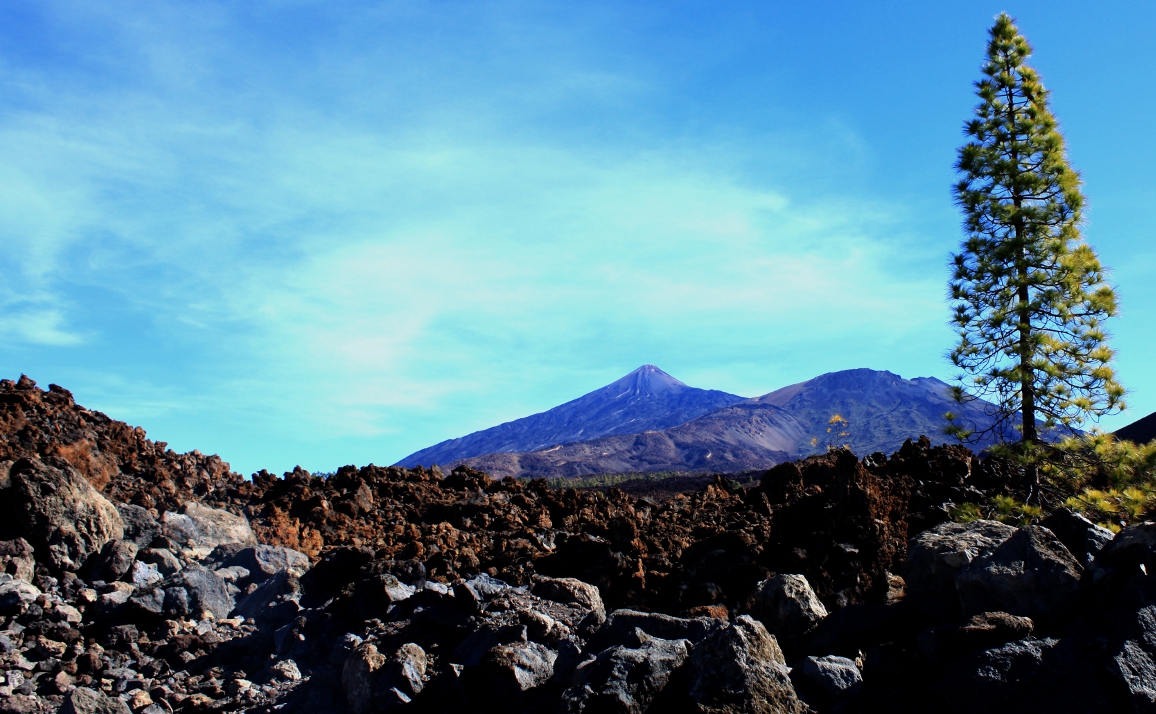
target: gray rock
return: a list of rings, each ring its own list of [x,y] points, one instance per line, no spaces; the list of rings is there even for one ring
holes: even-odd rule
[[[146,588],[163,580],[164,576],[159,571],[156,565],[139,561],[135,561],[132,566],[131,581],[134,586],[139,589]]]
[[[502,625],[491,622],[487,622],[472,632],[455,648],[452,654],[452,661],[468,667],[475,667],[479,665],[487,652],[497,646],[509,644],[524,644],[528,642],[528,628],[524,625]]]
[[[96,610],[103,616],[108,616],[121,608],[133,595],[135,591],[132,585],[124,582],[113,582],[107,584],[106,588],[100,594],[96,604]]]
[[[217,547],[232,545],[243,547],[257,546],[257,540],[246,518],[220,509],[215,509],[193,502],[185,505],[182,513],[165,512],[161,520],[163,535],[179,546],[187,556],[198,559],[206,557]]]
[[[640,714],[648,709],[654,700],[667,686],[673,673],[687,659],[689,648],[688,640],[668,640],[652,637],[640,629],[635,629],[633,646],[621,645],[603,651],[595,658],[584,662],[574,673],[575,684],[564,692],[562,698],[562,710],[570,714],[586,711],[593,712]]]
[[[589,649],[595,652],[617,645],[626,644],[632,641],[635,629],[639,629],[650,636],[667,640],[685,639],[694,644],[704,639],[716,625],[717,621],[707,617],[683,618],[657,613],[647,613],[629,610],[616,610],[611,613],[606,621],[590,640]]]
[[[948,660],[976,651],[991,649],[1028,637],[1034,629],[1034,623],[1030,618],[1013,616],[1003,612],[987,612],[972,616],[964,625],[945,625],[920,632],[917,641],[919,652],[928,662],[933,663]]]
[[[182,569],[182,564],[171,551],[163,548],[150,549],[139,552],[137,557],[138,561],[148,563],[156,566],[157,570],[165,577],[169,577]]]
[[[950,666],[937,690],[943,698],[941,708],[962,713],[987,712],[992,714],[1034,712],[1112,712],[1111,698],[1104,690],[1096,674],[1095,654],[1087,652],[1074,640],[1036,639],[1029,638],[975,654]]]
[[[222,562],[223,567],[239,566],[247,571],[250,582],[260,583],[279,572],[288,572],[298,577],[304,574],[310,567],[310,560],[304,553],[285,547],[262,545],[244,548]]]
[[[18,538],[13,540],[0,541],[0,572],[31,582],[35,573],[35,561],[34,550],[31,544],[23,538]]]
[[[128,604],[138,616],[161,616],[165,611],[166,591],[158,587],[145,587],[140,589],[128,599]],[[173,588],[184,594],[181,606],[174,605],[174,615],[180,616],[187,615],[189,612],[187,592],[182,588]]]
[[[16,578],[10,578],[0,584],[0,615],[9,616],[20,614],[41,595],[40,589],[25,580]]]
[[[1156,522],[1149,521],[1124,528],[1108,543],[1103,547],[1095,560],[1098,567],[1133,568],[1143,565],[1149,574],[1156,574]]]
[[[347,657],[342,669],[341,682],[349,708],[356,714],[390,711],[408,703],[423,690],[427,664],[426,654],[418,645],[411,643],[404,644],[388,658],[378,652],[375,644],[367,643],[356,647]]]
[[[1110,530],[1094,524],[1084,517],[1065,508],[1060,508],[1039,524],[1052,531],[1085,569],[1089,568],[1103,547],[1116,536]]]
[[[491,649],[482,657],[480,665],[489,686],[493,689],[503,692],[525,692],[549,681],[553,676],[557,653],[543,645],[535,642],[524,642],[499,645]]]
[[[235,565],[232,566],[217,568],[214,571],[218,576],[228,583],[239,583],[248,579],[250,574],[248,569]]]
[[[271,674],[283,680],[290,681],[299,681],[302,677],[301,673],[294,660],[290,659],[282,659],[270,666],[269,670]]]
[[[264,582],[238,603],[233,611],[234,616],[252,618],[263,628],[276,629],[293,619],[300,610],[301,587],[297,578],[287,573],[279,573]]]
[[[718,627],[705,639],[695,646],[689,660],[689,695],[700,711],[715,714],[803,714],[807,709],[797,697],[780,649],[775,639],[759,621],[745,615],[739,617],[732,623]]]
[[[103,692],[84,687],[78,687],[67,694],[60,709],[60,714],[131,714],[131,710],[125,702],[118,698],[106,696]]]
[[[532,590],[533,594],[545,599],[565,604],[574,603],[588,609],[604,620],[606,612],[598,587],[573,578],[549,578],[543,577],[536,582]]]
[[[374,674],[384,666],[386,658],[379,653],[375,645],[366,643],[356,647],[348,656],[343,666],[341,678],[342,686],[350,710],[357,714],[365,714],[373,710],[371,706],[374,700]]]
[[[455,597],[463,604],[472,604],[474,610],[481,610],[486,603],[494,597],[509,589],[509,585],[488,575],[483,573],[469,580],[454,586]]]
[[[109,541],[123,539],[123,522],[115,507],[71,467],[57,468],[37,460],[19,459],[9,470],[8,486],[0,492],[0,500],[8,501],[16,522],[16,530],[31,544],[48,567],[56,571],[76,571]]]
[[[161,525],[146,508],[132,504],[118,503],[116,507],[121,516],[124,527],[124,539],[132,541],[141,549],[147,548],[157,536],[161,534]]]
[[[228,617],[234,606],[233,598],[229,595],[224,582],[216,574],[200,565],[193,564],[166,580],[163,587],[167,594],[171,591],[184,590],[186,614],[198,619],[202,611],[209,610],[217,620]],[[166,595],[166,611],[169,611],[169,599]],[[174,594],[174,598],[180,598],[179,594]]]
[[[821,696],[823,701],[832,702],[840,700],[857,693],[862,685],[862,676],[854,661],[847,658],[832,655],[821,657],[810,656],[803,659],[791,672],[795,681],[804,680],[810,690]]]
[[[960,571],[956,578],[957,589],[964,616],[997,611],[1030,618],[1034,621],[1054,620],[1071,612],[1079,603],[1082,568],[1068,550],[1051,531],[1040,526],[1027,526],[1020,529],[991,552],[978,558]]]
[[[796,646],[804,636],[814,630],[829,613],[817,597],[804,576],[795,574],[780,574],[758,584],[755,593],[756,600],[754,614],[776,638],[792,646]]]
[[[922,533],[910,543],[903,573],[907,591],[907,599],[932,619],[939,622],[957,619],[962,614],[956,587],[956,576],[974,561],[990,553],[1015,533],[1015,527],[993,521],[981,520],[969,523],[945,523]]]
[[[1124,683],[1137,712],[1156,712],[1156,661],[1150,653],[1145,650],[1140,641],[1127,640],[1113,656],[1110,668]]]
[[[109,582],[121,579],[130,572],[138,551],[137,544],[130,540],[111,540],[104,545],[91,568],[91,576],[93,580],[99,580]]]
[[[384,618],[392,606],[413,596],[416,591],[414,587],[401,582],[394,575],[387,573],[381,573],[365,579],[358,582],[355,588],[355,602],[362,617],[366,619],[375,618]],[[278,577],[286,575],[282,573]]]

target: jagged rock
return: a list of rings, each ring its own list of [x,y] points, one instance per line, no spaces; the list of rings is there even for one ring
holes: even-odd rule
[[[159,548],[154,549],[150,548],[139,552],[137,557],[139,561],[154,565],[163,577],[168,577],[178,572],[182,569],[182,565],[175,555],[167,549]]]
[[[290,659],[282,659],[270,666],[269,670],[275,676],[281,679],[289,681],[299,681],[302,677],[301,673],[294,660]]]
[[[1096,566],[1122,569],[1133,568],[1143,565],[1149,574],[1156,574],[1156,522],[1149,521],[1124,528],[1109,542],[1101,550],[1096,560]]]
[[[362,644],[350,653],[342,669],[341,682],[350,709],[356,714],[363,714],[370,712],[374,697],[374,673],[381,669],[386,660],[385,656],[380,654],[374,644]]]
[[[1094,524],[1082,516],[1073,512],[1066,508],[1061,508],[1042,521],[1040,525],[1052,531],[1085,569],[1089,568],[1103,547],[1116,536],[1110,530]]]
[[[528,642],[528,629],[525,625],[503,624],[492,622],[486,622],[468,635],[454,650],[452,654],[452,661],[470,667],[475,667],[479,665],[487,652],[500,645],[519,644],[524,644]]]
[[[957,589],[964,616],[997,611],[1031,618],[1035,621],[1055,619],[1072,611],[1079,603],[1082,568],[1067,549],[1051,531],[1039,526],[1024,526],[989,553],[978,558],[960,571],[956,578]]]
[[[166,512],[161,519],[163,535],[179,546],[191,557],[200,559],[208,556],[216,548],[223,545],[236,545],[242,547],[257,546],[257,540],[246,518],[221,509],[211,508],[194,502],[186,503],[183,513]]]
[[[1112,658],[1110,668],[1124,683],[1137,712],[1156,712],[1156,660],[1151,653],[1147,652],[1138,640],[1128,640],[1121,645]]]
[[[695,645],[704,639],[717,624],[716,620],[707,617],[687,618],[680,618],[659,613],[646,613],[629,610],[616,610],[610,614],[606,621],[590,639],[590,650],[599,651],[605,648],[630,642],[634,636],[635,629],[639,629],[650,636],[666,640],[676,640],[685,639]]]
[[[1036,639],[1029,638],[975,654],[952,665],[938,690],[942,698],[942,706],[948,710],[969,714],[979,711],[995,714],[1033,712],[1074,712],[1107,714],[1113,710],[1110,697],[1097,676],[1094,656],[1072,640]]]
[[[791,673],[793,681],[799,686],[799,692],[812,692],[820,702],[832,703],[858,693],[862,685],[862,674],[853,660],[843,657],[829,655],[822,657],[808,656],[795,666]]]
[[[461,604],[470,604],[476,610],[481,610],[489,600],[502,593],[511,586],[486,574],[480,574],[454,587],[455,596]]]
[[[961,608],[956,588],[956,576],[974,561],[992,552],[1017,531],[1014,527],[994,521],[979,520],[971,523],[944,523],[921,534],[910,544],[903,574],[907,587],[907,599],[935,621],[947,621],[960,617]]]
[[[216,574],[200,565],[193,564],[166,580],[161,587],[166,591],[165,611],[175,616],[191,616],[200,620],[200,613],[206,610],[212,613],[215,618],[220,619],[227,618],[234,606],[234,600],[229,594],[223,581]]]
[[[21,537],[14,540],[0,541],[0,573],[6,573],[14,577],[27,581],[31,581],[35,572],[35,561],[34,550],[30,543]]]
[[[161,574],[156,565],[139,561],[133,562],[131,580],[133,586],[139,589],[146,588],[163,580],[164,576]]]
[[[303,553],[289,548],[263,545],[241,549],[221,563],[222,567],[238,566],[248,571],[248,581],[259,583],[280,572],[288,572],[299,578],[310,568],[310,559]]]
[[[966,623],[960,626],[948,625],[926,630],[920,633],[918,640],[920,652],[931,662],[947,660],[977,651],[997,648],[1007,643],[1023,639],[1031,635],[1035,625],[1030,618],[1013,616],[1004,612],[985,612],[971,617]]]
[[[785,644],[794,646],[806,635],[815,629],[828,614],[826,608],[817,597],[804,576],[795,574],[780,574],[759,584],[756,589],[756,603],[754,613],[773,635]]]
[[[124,524],[124,539],[134,542],[141,549],[147,548],[157,536],[161,534],[161,525],[147,509],[137,505],[122,503],[115,504]]]
[[[603,651],[595,658],[583,663],[574,674],[575,684],[564,692],[562,698],[562,710],[570,714],[587,711],[594,712],[637,714],[647,711],[653,701],[667,686],[674,671],[681,666],[688,656],[689,644],[685,639],[667,640],[649,636],[643,630],[635,628],[633,646],[621,645]]]
[[[524,692],[539,686],[550,680],[554,674],[554,666],[558,653],[537,642],[522,642],[499,645],[490,649],[481,658],[480,667],[489,689],[497,694],[506,693]]]
[[[605,607],[597,587],[573,578],[553,578],[541,577],[535,584],[532,590],[533,594],[546,599],[562,603],[576,603],[588,609],[601,621],[605,621]]]
[[[365,619],[384,616],[394,604],[409,599],[417,591],[414,587],[401,583],[394,575],[387,573],[382,573],[358,582],[355,592],[356,604],[358,610]]]
[[[427,664],[426,654],[422,648],[413,643],[404,644],[389,658],[379,653],[374,643],[367,643],[356,647],[348,656],[342,669],[341,682],[350,709],[357,714],[387,711],[408,703],[423,690]]]
[[[716,627],[708,637],[696,645],[689,659],[689,696],[700,712],[712,714],[799,714],[806,712],[806,706],[798,700],[780,649],[775,639],[759,621],[744,614],[728,625]]]
[[[36,587],[23,579],[13,578],[6,573],[0,575],[0,615],[11,616],[21,613],[41,595],[41,591]]]
[[[123,523],[115,507],[71,467],[58,468],[38,460],[22,459],[11,465],[7,480],[8,486],[0,491],[0,501],[6,501],[21,535],[33,545],[40,559],[54,571],[76,571],[108,541],[123,538]]]
[[[85,687],[78,687],[67,694],[60,709],[60,714],[131,714],[131,710],[127,704],[119,698],[106,696],[103,692]]]
[[[131,569],[135,560],[138,550],[137,544],[130,540],[113,540],[106,543],[102,548],[91,568],[91,576],[93,580],[112,581],[122,579]]]
[[[262,628],[279,628],[294,618],[300,610],[301,589],[299,580],[290,574],[281,572],[268,579],[237,604],[233,612],[235,616],[255,619]]]

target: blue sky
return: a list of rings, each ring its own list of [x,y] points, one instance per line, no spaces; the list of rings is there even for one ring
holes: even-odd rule
[[[692,385],[752,396],[829,371],[864,366],[912,376],[951,376],[945,263],[960,241],[959,216],[951,201],[952,166],[993,15],[1007,9],[1028,37],[1089,199],[1087,237],[1113,272],[1123,313],[1109,324],[1132,410],[1103,424],[1112,429],[1155,410],[1156,245],[1151,226],[1156,103],[1156,5],[1043,2],[844,3],[200,2],[38,2],[0,4],[0,374],[67,386],[81,403],[138,426],[177,449],[219,453],[239,471],[329,470],[346,463],[389,463],[432,443],[552,407],[651,362]]]

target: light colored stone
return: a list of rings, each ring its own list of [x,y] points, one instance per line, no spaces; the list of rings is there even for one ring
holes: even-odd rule
[[[837,701],[858,692],[862,684],[862,676],[854,661],[847,658],[832,655],[823,657],[807,656],[796,668],[798,675],[808,681],[828,701]]]
[[[673,672],[687,659],[690,644],[686,639],[666,640],[649,636],[640,629],[635,629],[635,646],[620,645],[604,651],[579,666],[573,676],[575,684],[564,692],[562,698],[562,711],[571,714],[582,712],[613,712],[627,714],[640,714],[648,710],[655,697],[665,689]]]
[[[776,640],[759,621],[744,614],[730,624],[719,627],[695,647],[689,660],[689,696],[700,712],[716,714],[802,714],[808,710],[798,699]]]
[[[85,478],[69,466],[62,470],[37,460],[20,460],[9,470],[8,488],[0,489],[0,498],[11,503],[17,531],[48,558],[46,565],[56,571],[76,571],[108,542],[123,538],[123,522],[115,506],[91,486]]]
[[[257,545],[257,540],[246,518],[220,509],[215,509],[194,502],[186,504],[183,513],[166,512],[161,518],[162,533],[181,547],[187,556],[198,559],[205,558],[218,546],[238,546],[242,548]]]
[[[815,594],[805,577],[799,574],[780,574],[758,584],[756,588],[756,603],[754,612],[770,633],[792,645],[816,627],[829,613]]]
[[[956,576],[956,586],[964,616],[997,611],[1030,618],[1036,622],[1056,619],[1069,613],[1079,604],[1081,576],[1083,569],[1067,549],[1051,531],[1040,526],[1024,526],[990,553],[978,558]]]
[[[910,544],[903,574],[907,591],[907,600],[915,605],[934,621],[941,622],[957,619],[962,613],[956,587],[956,576],[974,561],[989,554],[1016,532],[1014,527],[994,521],[980,520],[968,523],[944,523],[920,534]]]

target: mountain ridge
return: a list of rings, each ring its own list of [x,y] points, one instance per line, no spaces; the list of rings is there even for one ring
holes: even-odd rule
[[[785,461],[825,450],[827,446],[846,446],[859,453],[892,452],[907,440],[927,436],[931,444],[954,443],[946,433],[945,412],[955,411],[963,422],[982,426],[991,422],[980,403],[959,404],[950,397],[950,385],[934,377],[905,378],[890,372],[862,368],[828,373],[717,409],[668,429],[580,440],[523,452],[490,453],[456,460],[442,466],[468,465],[500,477],[561,477],[620,472],[699,471],[726,473],[769,468]],[[833,439],[827,432],[830,418],[836,413],[847,419],[846,436]],[[973,445],[979,450],[990,444],[990,436]]]
[[[408,455],[394,464],[405,467],[420,465],[445,464],[491,453],[516,453],[531,452],[562,444],[616,435],[657,431],[677,426],[715,409],[742,401],[744,397],[716,390],[706,390],[690,387],[653,365],[645,364],[612,383],[548,410],[436,444]]]

